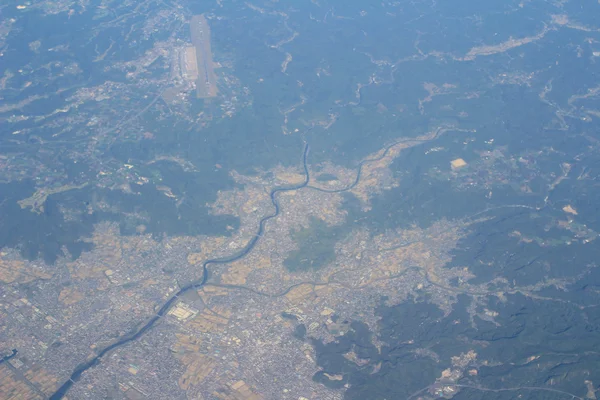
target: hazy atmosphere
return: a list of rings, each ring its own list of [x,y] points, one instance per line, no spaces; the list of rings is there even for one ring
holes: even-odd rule
[[[404,400],[582,400],[600,397],[600,113],[600,2],[593,0],[416,0],[412,1],[304,0],[5,0],[0,3],[0,399]]]

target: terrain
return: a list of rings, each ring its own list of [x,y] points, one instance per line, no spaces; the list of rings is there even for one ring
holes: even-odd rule
[[[46,0],[0,5],[0,397],[10,399],[85,398],[162,399],[595,399],[598,387],[599,294],[598,235],[600,81],[597,72],[600,50],[599,4],[593,2],[493,1],[486,3],[282,1],[192,3],[183,1]]]

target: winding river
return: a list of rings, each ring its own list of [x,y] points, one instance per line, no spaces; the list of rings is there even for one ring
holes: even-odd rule
[[[81,376],[86,371],[94,367],[100,363],[102,357],[112,350],[123,346],[128,343],[136,340],[140,338],[162,318],[170,309],[178,299],[182,295],[192,290],[197,290],[205,285],[209,277],[209,271],[208,266],[212,264],[224,264],[239,260],[247,255],[255,246],[261,236],[263,235],[267,221],[276,217],[280,212],[280,207],[276,197],[278,193],[283,192],[297,190],[306,187],[309,183],[310,177],[307,163],[307,159],[310,147],[305,143],[303,155],[303,164],[305,179],[302,183],[294,186],[275,188],[271,190],[270,195],[271,201],[275,209],[273,213],[262,218],[260,221],[257,233],[246,245],[241,251],[228,257],[207,260],[202,264],[203,274],[201,279],[195,282],[190,283],[182,288],[168,300],[163,305],[154,317],[147,322],[135,332],[124,336],[117,341],[99,351],[94,358],[76,367],[69,379],[58,388],[54,394],[50,396],[50,400],[55,400],[62,399],[73,385]]]
[[[257,233],[246,245],[242,250],[228,257],[212,259],[207,260],[202,264],[203,274],[200,280],[190,283],[182,288],[178,292],[165,302],[156,315],[135,332],[125,335],[115,342],[99,351],[94,358],[76,367],[69,379],[50,396],[50,400],[62,399],[74,383],[78,381],[83,373],[99,364],[103,356],[109,352],[141,337],[165,315],[177,301],[180,296],[192,290],[197,290],[206,285],[209,277],[209,264],[227,264],[241,259],[251,252],[264,232],[267,221],[277,217],[281,211],[277,198],[278,193],[306,188],[329,193],[348,191],[355,187],[360,181],[363,165],[383,159],[392,147],[404,142],[424,142],[424,140],[402,139],[387,146],[379,157],[368,159],[364,159],[358,164],[357,173],[354,181],[348,186],[338,189],[327,189],[309,186],[310,176],[307,161],[310,148],[308,144],[305,144],[303,155],[303,166],[305,177],[304,182],[293,186],[275,188],[270,191],[270,198],[275,210],[272,214],[263,217],[260,221]],[[427,141],[438,137],[447,130],[441,129],[436,132],[432,139],[428,137]]]

